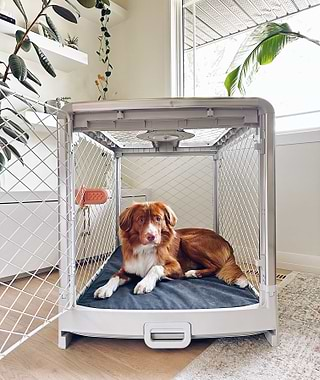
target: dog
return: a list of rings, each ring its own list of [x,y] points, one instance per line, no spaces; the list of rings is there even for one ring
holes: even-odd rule
[[[134,294],[143,294],[151,292],[156,286],[157,282],[164,278],[173,279],[184,278],[200,278],[214,275],[228,284],[234,284],[242,288],[248,287],[248,281],[245,275],[236,263],[231,245],[219,235],[212,230],[200,228],[192,228],[174,229],[177,221],[177,217],[171,208],[162,202],[147,202],[145,203],[137,203],[127,208],[120,214],[119,223],[119,230],[123,260],[120,270],[112,276],[106,284],[95,291],[94,297],[103,299],[111,297],[118,287],[129,282],[133,276],[141,276],[141,280],[134,288]]]

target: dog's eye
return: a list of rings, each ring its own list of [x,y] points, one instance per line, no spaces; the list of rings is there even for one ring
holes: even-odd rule
[[[140,217],[139,220],[140,223],[144,223],[144,218],[142,217]]]
[[[156,216],[155,218],[157,222],[160,222],[161,221],[161,217],[160,216]]]

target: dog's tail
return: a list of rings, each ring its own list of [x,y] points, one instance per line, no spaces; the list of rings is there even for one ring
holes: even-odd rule
[[[233,284],[237,285],[241,288],[245,288],[249,284],[248,280],[246,276],[241,269],[236,263],[235,257],[234,256],[232,247],[229,245],[230,249],[229,253],[228,258],[224,264],[221,268],[216,274],[216,276],[220,279],[224,281],[228,284]]]

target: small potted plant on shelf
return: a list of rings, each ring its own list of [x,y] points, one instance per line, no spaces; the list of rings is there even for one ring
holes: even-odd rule
[[[70,34],[68,34],[68,36],[65,40],[65,45],[76,50],[80,49],[78,47],[78,37],[76,36],[70,36]]]

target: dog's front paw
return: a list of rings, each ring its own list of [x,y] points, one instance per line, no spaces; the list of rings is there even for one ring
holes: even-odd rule
[[[111,297],[112,293],[113,295],[113,290],[110,286],[106,285],[97,289],[94,293],[94,298],[98,298],[103,299]]]
[[[186,278],[198,278],[200,277],[197,272],[196,270],[190,270],[186,272],[184,273],[186,274],[184,274]]]
[[[97,289],[94,293],[94,298],[98,298],[102,299],[111,297],[112,294],[116,291],[119,286],[120,282],[120,280],[118,276],[114,276],[110,278],[110,279],[105,285]]]
[[[135,286],[134,290],[134,294],[143,294],[151,292],[155,287],[155,285],[154,281],[151,281],[147,279],[143,279]]]

